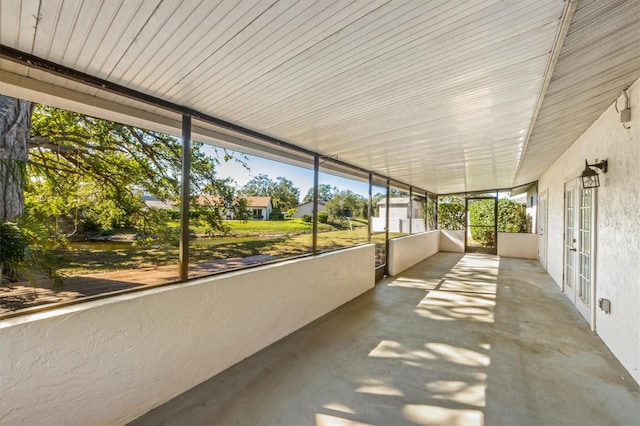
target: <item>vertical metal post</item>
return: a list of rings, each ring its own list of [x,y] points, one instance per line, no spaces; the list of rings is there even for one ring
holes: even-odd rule
[[[367,215],[368,219],[368,243],[371,243],[372,237],[372,220],[373,208],[372,203],[373,177],[372,173],[369,173],[369,180],[368,203],[368,211]]]
[[[315,154],[314,159],[314,179],[313,202],[313,220],[312,235],[312,252],[317,255],[318,249],[317,245],[318,229],[318,212],[319,182],[319,156]]]
[[[412,232],[412,228],[413,210],[413,189],[410,185],[409,190],[409,233],[411,236]]]
[[[182,124],[182,171],[180,209],[180,245],[179,249],[180,275],[180,281],[185,281],[188,279],[189,253],[189,219],[190,179],[191,157],[191,116],[187,115],[183,115]]]
[[[497,190],[495,195],[494,202],[494,243],[495,253],[493,254],[497,254],[498,246],[498,192]]]
[[[385,223],[385,273],[389,274],[388,273],[389,255],[389,235],[390,205],[390,193],[391,195],[390,186],[390,181],[388,178],[386,181],[386,200]]]

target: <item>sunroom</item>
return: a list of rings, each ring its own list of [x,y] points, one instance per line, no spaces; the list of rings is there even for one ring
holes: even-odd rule
[[[133,198],[155,202],[145,235],[158,235],[151,218],[162,219],[173,246],[160,254],[157,241],[118,241],[119,230],[139,226],[131,214],[121,214],[113,231],[97,218],[108,209],[91,197],[88,180],[64,181],[72,194],[46,215],[69,243],[66,253],[93,252],[94,256],[73,258],[62,286],[14,283],[0,293],[0,424],[122,424],[132,421],[225,424],[466,424],[541,423],[554,417],[561,422],[625,423],[638,414],[640,371],[640,220],[638,216],[640,173],[640,3],[632,0],[450,1],[139,0],[135,1],[3,0],[0,4],[0,154],[3,198],[9,185],[7,162],[65,157],[71,171],[89,151],[89,139],[56,144],[53,130],[46,145],[25,147],[24,158],[8,154],[12,100],[34,104],[30,137],[40,142],[41,117],[65,117],[65,123],[108,126],[142,137],[156,135],[179,168],[160,162],[151,168],[175,184],[176,197],[150,195],[140,181],[131,181]],[[526,374],[524,387],[497,366],[519,357],[559,375]],[[26,206],[53,206],[56,192],[34,176],[26,180]],[[215,224],[233,232],[221,236],[207,229],[205,210],[195,220],[192,199],[209,199]],[[208,167],[195,152],[223,154],[215,180],[199,181]],[[498,337],[514,333],[514,323],[529,342],[505,349]],[[134,177],[132,169],[110,163],[98,175]],[[264,207],[263,220],[242,220],[226,211],[253,212]],[[219,182],[246,179],[239,197]],[[72,241],[98,223],[97,241]],[[270,207],[241,204],[249,197],[268,197]],[[311,202],[310,214],[297,216],[295,207]],[[306,363],[322,367],[306,377]],[[243,392],[252,385],[259,391],[250,397]],[[113,138],[113,151],[126,147]],[[433,332],[461,339],[457,344]],[[513,402],[514,412],[499,408]]]

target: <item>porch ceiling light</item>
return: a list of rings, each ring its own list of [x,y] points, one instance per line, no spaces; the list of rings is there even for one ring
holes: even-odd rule
[[[582,184],[584,189],[595,188],[600,186],[599,176],[596,170],[592,169],[592,167],[601,169],[603,173],[607,173],[607,160],[604,160],[598,163],[592,164],[588,164],[588,160],[585,160],[585,168],[581,175]]]

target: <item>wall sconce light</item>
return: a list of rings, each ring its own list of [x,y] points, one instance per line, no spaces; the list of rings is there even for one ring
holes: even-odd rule
[[[607,160],[604,160],[598,163],[592,164],[588,164],[587,160],[585,160],[585,168],[581,175],[582,184],[584,189],[595,188],[600,186],[599,177],[597,171],[591,168],[594,167],[601,169],[603,173],[607,173]]]

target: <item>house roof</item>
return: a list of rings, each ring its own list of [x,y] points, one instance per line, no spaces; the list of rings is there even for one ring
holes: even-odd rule
[[[219,196],[201,195],[197,197],[196,202],[199,204],[203,204],[215,206],[220,206],[224,205],[223,198]],[[251,207],[268,207],[271,202],[271,197],[257,197],[251,196],[249,197],[245,197],[248,201],[248,205]]]
[[[224,203],[223,198],[219,196],[203,195],[201,195],[196,198],[196,203],[202,205],[218,206],[222,206]]]
[[[410,197],[392,197],[391,196],[389,205],[408,205],[410,201]],[[385,205],[386,203],[386,198],[384,198],[378,202],[377,205]]]
[[[267,197],[263,196],[259,197],[255,196],[256,197],[246,197],[249,202],[250,207],[267,207],[270,205],[271,201],[271,197]]]

